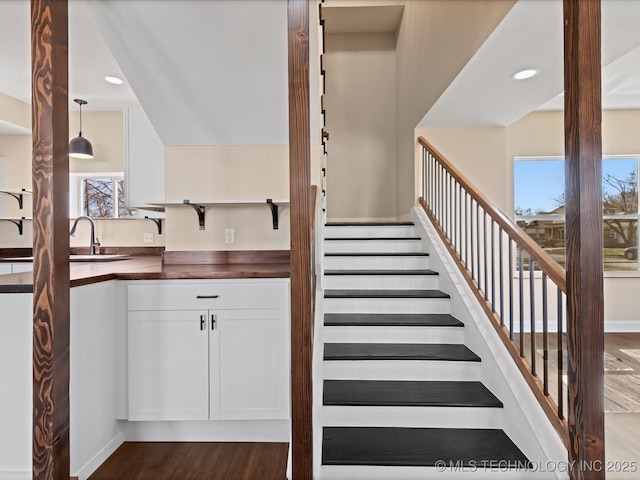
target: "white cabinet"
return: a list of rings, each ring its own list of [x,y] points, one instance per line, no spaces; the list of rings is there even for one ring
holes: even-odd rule
[[[129,420],[207,420],[209,416],[209,362],[207,326],[207,311],[134,311],[129,313]]]
[[[128,288],[129,322],[128,360],[129,374],[129,420],[234,420],[289,419],[289,388],[288,281],[258,280],[228,281],[161,281],[130,284]]]
[[[130,107],[125,110],[125,153],[127,201],[130,207],[141,207],[146,203],[164,198],[164,146],[148,117],[141,107]]]

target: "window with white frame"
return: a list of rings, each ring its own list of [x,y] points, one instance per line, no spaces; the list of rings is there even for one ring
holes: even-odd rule
[[[129,217],[135,215],[135,210],[126,205],[124,172],[112,172],[110,173],[89,173],[71,174],[70,181],[70,217],[84,215],[94,218],[118,218]]]
[[[564,161],[563,157],[526,157],[514,159],[514,207],[516,219],[521,228],[563,266],[565,262]],[[602,161],[603,215],[603,254],[605,271],[638,271],[637,245],[638,241],[638,170],[640,156],[605,156]]]

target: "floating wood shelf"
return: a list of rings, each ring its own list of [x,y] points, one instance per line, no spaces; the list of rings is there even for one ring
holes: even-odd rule
[[[261,200],[220,200],[198,201],[193,201],[186,199],[181,202],[176,201],[172,202],[153,202],[149,204],[152,207],[160,207],[188,205],[192,207],[198,215],[199,227],[200,231],[205,229],[205,213],[206,207],[212,207],[219,206],[223,207],[236,206],[259,205],[268,205],[272,214],[272,222],[274,230],[279,228],[279,205],[288,205],[290,200],[275,200],[271,199]]]
[[[32,194],[32,191],[25,189],[21,189],[17,190],[0,190],[0,194],[1,193],[12,196],[13,197],[18,201],[19,207],[21,210],[23,207],[23,203],[24,195],[27,195]]]

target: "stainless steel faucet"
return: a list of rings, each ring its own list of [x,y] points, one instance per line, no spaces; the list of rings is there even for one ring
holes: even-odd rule
[[[75,220],[70,232],[70,236],[75,236],[75,232],[77,227],[78,222],[82,219],[86,219],[91,224],[90,231],[90,255],[97,255],[97,247],[101,246],[99,242],[95,235],[95,226],[93,221],[90,217],[86,216],[80,216]]]

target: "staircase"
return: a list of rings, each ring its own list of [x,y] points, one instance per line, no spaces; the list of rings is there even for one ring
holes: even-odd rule
[[[450,294],[439,290],[439,273],[430,269],[429,255],[423,251],[422,242],[411,223],[377,224],[328,223],[325,228],[324,253],[324,338],[322,434],[322,480],[376,480],[425,479],[445,476],[452,478],[485,472],[485,478],[527,478],[528,459],[501,429],[503,403],[480,382],[482,359],[464,345],[465,325],[449,314]]]

